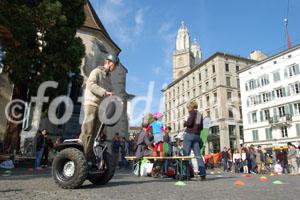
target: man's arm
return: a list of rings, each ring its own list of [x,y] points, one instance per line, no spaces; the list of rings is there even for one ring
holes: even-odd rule
[[[144,137],[144,141],[148,148],[149,149],[153,151],[153,148],[149,139],[147,135]]]
[[[87,89],[88,89],[95,95],[101,97],[106,96],[107,92],[104,88],[100,87],[97,83],[97,76],[98,70],[93,70],[89,76],[88,80],[87,81],[87,87],[86,85]],[[99,76],[99,80],[100,79],[103,77]]]

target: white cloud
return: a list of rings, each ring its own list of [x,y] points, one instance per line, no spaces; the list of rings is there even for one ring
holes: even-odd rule
[[[106,1],[112,4],[118,5],[122,5],[123,4],[123,0],[108,0]]]
[[[135,34],[138,35],[141,33],[144,23],[144,18],[143,20],[144,15],[144,11],[143,9],[139,9],[135,15]]]
[[[103,22],[108,31],[112,36],[112,37],[117,39],[122,45],[133,45],[137,38],[142,32],[144,27],[144,16],[146,9],[140,9],[136,11],[130,7],[128,3],[124,3],[124,0],[108,0],[102,1],[94,0],[93,5],[102,22]]]
[[[156,75],[160,75],[161,71],[161,68],[159,67],[154,67],[152,70],[153,74]]]

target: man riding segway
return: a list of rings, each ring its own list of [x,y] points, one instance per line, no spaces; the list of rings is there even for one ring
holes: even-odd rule
[[[84,120],[81,129],[81,133],[79,139],[75,140],[65,140],[63,144],[59,145],[56,149],[59,153],[53,161],[52,172],[55,181],[60,187],[70,189],[78,187],[87,179],[94,184],[105,184],[113,177],[115,169],[111,155],[107,151],[107,147],[101,138],[105,125],[116,123],[122,112],[118,112],[118,108],[123,109],[121,99],[113,95],[111,86],[110,73],[114,71],[118,65],[119,61],[118,57],[109,53],[104,60],[104,65],[96,67],[90,74],[86,83],[86,87],[84,97]]]

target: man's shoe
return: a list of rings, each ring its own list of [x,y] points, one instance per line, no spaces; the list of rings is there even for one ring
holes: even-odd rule
[[[201,181],[206,181],[206,176],[201,176]]]

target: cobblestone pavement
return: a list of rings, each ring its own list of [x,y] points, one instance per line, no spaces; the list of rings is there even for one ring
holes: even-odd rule
[[[299,199],[300,195],[300,176],[295,176],[285,175],[274,177],[267,176],[268,182],[260,182],[260,176],[256,175],[249,178],[229,173],[222,177],[216,171],[215,175],[208,175],[207,181],[203,182],[196,179],[186,182],[186,186],[175,186],[176,180],[169,178],[165,179],[146,177],[137,177],[125,171],[117,171],[114,178],[106,185],[102,186],[94,186],[87,180],[81,188],[74,190],[64,190],[56,186],[51,176],[51,170],[47,169],[44,171],[29,171],[26,169],[14,169],[11,174],[4,170],[0,170],[0,200],[13,199],[28,199],[32,200],[37,199],[49,199],[53,200],[58,199],[89,199],[93,200],[98,199],[128,199],[132,200],[149,199],[202,199],[220,199],[224,200],[229,199],[254,199],[258,200],[263,199],[270,199],[274,200],[281,199]],[[238,180],[245,182],[245,186],[238,186],[233,183]],[[272,181],[281,180],[285,184],[277,185],[273,184]]]

